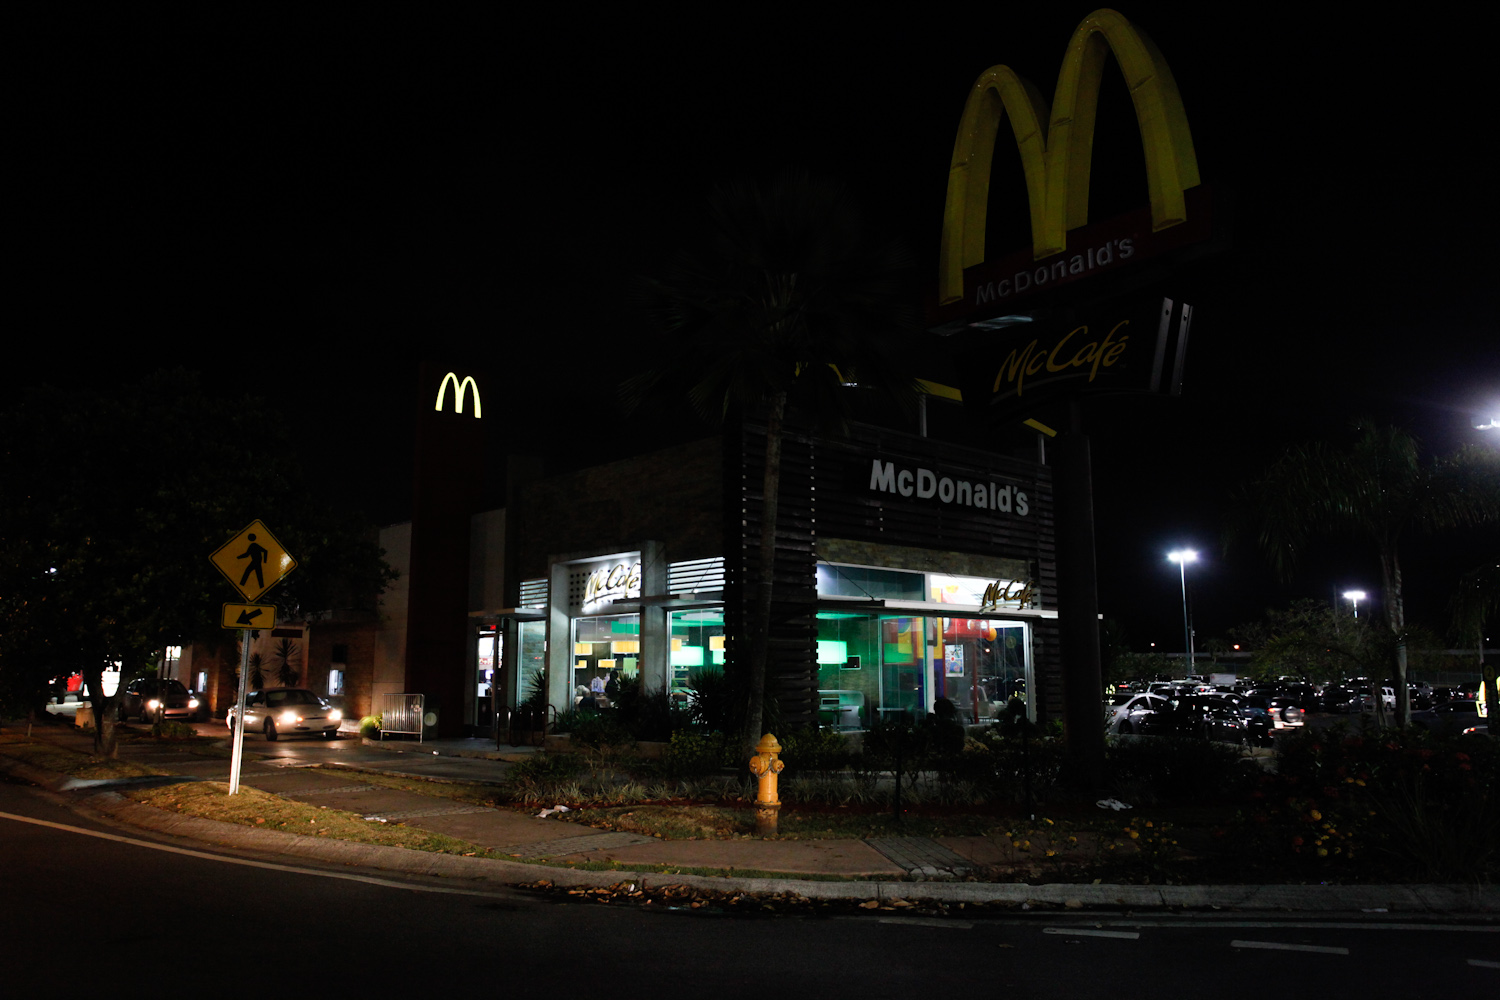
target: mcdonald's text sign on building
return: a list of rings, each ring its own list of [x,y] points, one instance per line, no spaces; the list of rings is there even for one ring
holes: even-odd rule
[[[1072,37],[1063,60],[1050,110],[1040,91],[1005,65],[991,67],[978,77],[965,104],[951,160],[945,208],[935,316],[935,328],[946,333],[977,316],[1017,311],[1017,304],[1057,287],[1108,274],[1211,238],[1209,192],[1201,184],[1192,137],[1177,86],[1165,59],[1146,35],[1115,10],[1102,9],[1086,16]],[[1115,56],[1133,103],[1145,158],[1148,207],[1090,225],[1088,212],[1095,120],[1102,75],[1110,52]],[[991,258],[986,243],[990,172],[1001,124],[1008,119],[1020,156],[1027,192],[1032,246]]]

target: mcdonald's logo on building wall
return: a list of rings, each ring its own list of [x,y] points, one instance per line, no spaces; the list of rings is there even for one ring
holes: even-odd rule
[[[1104,8],[1086,16],[1073,35],[1062,64],[1050,111],[1039,89],[1004,65],[992,67],[978,77],[966,101],[950,165],[940,257],[938,299],[939,320],[953,320],[983,307],[1000,308],[1006,300],[1090,276],[1207,238],[1208,209],[1188,123],[1177,86],[1165,59],[1149,39],[1118,12]],[[1145,156],[1149,209],[1088,227],[1088,199],[1096,112],[1102,74],[1109,52],[1115,55],[1133,102]],[[991,163],[1001,123],[1007,116],[1020,153],[1028,196],[1032,247],[993,261],[986,258],[985,234]]]
[[[466,396],[472,389],[473,399],[473,414],[476,420],[482,417],[480,394],[476,383],[472,376],[466,376],[461,380],[451,371],[444,375],[437,394],[434,410],[439,412],[443,410],[447,391],[451,382],[454,390],[455,413],[463,414]]]

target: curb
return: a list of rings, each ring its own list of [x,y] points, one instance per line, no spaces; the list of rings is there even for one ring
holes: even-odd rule
[[[950,903],[1048,904],[1068,909],[1214,909],[1315,913],[1374,911],[1386,913],[1500,914],[1500,887],[1455,885],[1290,885],[1160,886],[949,882],[823,881],[788,878],[682,875],[627,870],[593,871],[433,853],[403,848],[321,839],[186,816],[131,801],[116,792],[100,792],[90,797],[88,807],[130,826],[210,844],[334,864],[508,886],[545,879],[562,888],[602,888],[630,880],[644,887],[669,885],[760,894],[788,894],[814,899],[862,901],[923,900]],[[63,790],[71,779],[0,756],[0,769],[55,792]]]

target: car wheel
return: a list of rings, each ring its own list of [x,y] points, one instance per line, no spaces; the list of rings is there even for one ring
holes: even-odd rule
[[[339,734],[337,728],[332,730],[325,730],[322,735],[324,739],[332,740],[337,738]]]
[[[269,742],[275,742],[278,738],[278,733],[273,720],[268,719],[265,723],[264,728],[265,739]]]

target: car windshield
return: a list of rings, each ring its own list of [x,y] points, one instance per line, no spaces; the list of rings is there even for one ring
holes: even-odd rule
[[[296,705],[320,705],[320,700],[312,691],[299,689],[290,689],[288,690],[275,690],[266,692],[266,703],[271,706]]]

